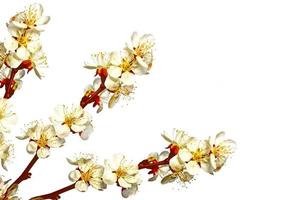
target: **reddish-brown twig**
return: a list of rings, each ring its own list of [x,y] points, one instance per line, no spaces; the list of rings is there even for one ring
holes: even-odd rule
[[[170,153],[169,157],[161,161],[154,162],[156,161],[151,159],[146,159],[142,161],[138,164],[139,170],[144,169],[148,169],[152,170],[150,172],[154,169],[156,169],[163,165],[168,165],[171,158],[175,156],[174,154]],[[60,194],[64,193],[71,190],[75,188],[75,183],[73,184],[58,190],[51,193],[34,197],[29,200],[34,200],[51,199],[56,200],[60,198]]]
[[[104,91],[105,89],[105,88],[104,84],[101,84],[99,88],[89,96],[83,96],[80,102],[80,106],[83,108],[85,108],[88,104],[93,103],[100,93]]]
[[[36,153],[30,162],[20,176],[8,187],[7,191],[11,191],[10,190],[10,189],[16,186],[17,185],[18,185],[25,180],[29,179],[31,177],[31,173],[30,172],[31,168],[32,168],[39,158],[38,157]],[[7,192],[6,192],[4,196],[5,197],[7,197]]]
[[[66,192],[75,188],[75,184],[76,183],[72,184],[63,188],[60,189],[51,193],[39,196],[34,197],[29,200],[38,200],[47,199],[58,200],[60,198],[60,194],[62,194]]]

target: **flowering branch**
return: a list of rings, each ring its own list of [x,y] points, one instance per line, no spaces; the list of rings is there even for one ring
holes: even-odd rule
[[[4,197],[7,197],[8,195],[8,191],[10,191],[10,189],[14,187],[19,185],[19,184],[25,180],[29,179],[31,177],[31,173],[30,172],[31,168],[32,168],[39,158],[38,157],[36,153],[30,162],[22,173],[8,188],[5,194],[4,193]]]
[[[39,159],[43,159],[49,157],[51,149],[64,146],[66,137],[72,134],[77,134],[85,141],[93,131],[92,119],[90,115],[84,108],[90,104],[98,107],[97,112],[102,112],[104,101],[110,109],[119,101],[120,97],[127,98],[134,92],[136,75],[147,75],[152,67],[154,40],[151,34],[140,35],[134,32],[131,39],[121,51],[92,53],[92,62],[85,63],[84,68],[95,70],[95,78],[92,85],[88,85],[79,104],[70,106],[62,105],[57,106],[54,113],[50,118],[50,123],[45,124],[39,121],[34,121],[29,124],[23,135],[16,138],[23,140],[28,139],[27,152],[35,155],[18,178],[7,187],[9,181],[2,181],[0,176],[0,200],[15,200],[20,199],[16,195],[20,183],[32,177],[30,171]],[[138,164],[128,161],[123,155],[117,154],[110,160],[104,160],[104,166],[97,163],[93,156],[89,154],[82,155],[74,159],[68,159],[69,163],[76,166],[74,170],[69,173],[69,179],[74,183],[51,193],[34,197],[30,200],[59,199],[61,194],[74,189],[85,193],[90,185],[97,190],[103,190],[114,184],[121,188],[122,197],[127,197],[136,193],[141,182],[140,169],[150,169],[148,173],[153,176],[147,180],[153,181],[160,177],[162,184],[170,183],[176,180],[182,181],[183,183],[191,181],[201,168],[208,173],[213,174],[221,169],[229,157],[235,150],[235,141],[227,139],[223,140],[224,132],[217,134],[215,138],[210,138],[200,141],[181,130],[175,130],[175,137],[171,138],[165,133],[161,135],[169,144],[166,150],[160,153],[152,153]],[[27,7],[25,11],[19,13],[11,18],[7,26],[11,35],[4,43],[0,43],[0,87],[5,86],[4,98],[0,99],[0,158],[2,166],[6,170],[6,162],[11,154],[12,145],[7,144],[2,133],[9,132],[9,126],[15,122],[15,114],[10,111],[7,101],[21,85],[21,79],[24,75],[26,70],[33,70],[39,78],[43,77],[37,68],[47,66],[46,57],[42,51],[39,36],[43,26],[49,22],[50,17],[42,15],[44,10],[40,4],[34,4]]]
[[[168,151],[163,151],[159,156],[157,153],[151,154],[137,165],[127,161],[123,155],[116,154],[112,160],[105,160],[105,166],[98,165],[93,156],[88,154],[82,155],[78,158],[72,159],[68,159],[69,163],[76,166],[76,169],[70,172],[69,179],[76,183],[51,193],[34,197],[30,200],[54,199],[58,199],[60,194],[73,189],[83,192],[90,186],[98,190],[104,190],[109,185],[115,184],[121,188],[122,196],[127,197],[137,192],[138,186],[141,182],[139,174],[139,171],[143,169],[150,169],[149,173],[154,176],[148,180],[153,182],[158,176],[162,177],[161,184],[171,183],[176,180],[182,181],[183,183],[191,181],[201,168],[208,173],[212,174],[220,170],[225,163],[228,157],[234,152],[235,144],[233,140],[224,139],[224,132],[218,133],[215,138],[208,138],[207,140],[199,141],[195,138],[188,135],[183,131],[179,130],[175,130],[176,135],[173,139],[165,133],[161,136],[169,142]]]
[[[139,170],[146,169],[157,169],[161,166],[164,165],[168,165],[171,158],[175,156],[170,154],[169,157],[164,160],[158,162],[153,160],[146,159],[140,162],[138,165]],[[70,185],[55,191],[54,192],[30,198],[30,200],[36,200],[51,199],[56,200],[60,198],[60,194],[64,193],[71,190],[75,189],[76,184],[75,183]]]

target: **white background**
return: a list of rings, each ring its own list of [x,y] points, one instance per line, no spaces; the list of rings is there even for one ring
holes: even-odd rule
[[[300,32],[299,25],[300,13],[299,1],[256,0],[248,1],[234,0],[220,1],[215,0],[205,1],[120,1],[87,1],[39,1],[45,6],[45,14],[53,17],[42,36],[44,50],[48,54],[49,67],[44,80],[40,81],[31,73],[25,78],[23,88],[17,92],[11,101],[15,106],[20,121],[13,131],[13,135],[19,135],[24,124],[36,119],[48,119],[55,105],[62,103],[70,104],[79,102],[85,86],[93,81],[93,72],[82,68],[83,62],[89,59],[89,54],[103,50],[109,51],[121,49],[134,30],[143,33],[152,33],[156,39],[155,63],[150,75],[139,78],[137,82],[138,87],[133,100],[98,114],[94,110],[88,107],[93,116],[96,129],[89,141],[82,141],[77,137],[69,137],[63,149],[54,149],[50,157],[37,163],[32,171],[33,177],[21,185],[19,194],[24,199],[56,189],[70,184],[67,175],[72,168],[64,158],[79,152],[87,152],[96,154],[101,162],[103,158],[110,158],[113,153],[122,152],[137,163],[152,151],[162,151],[166,144],[159,135],[164,130],[171,132],[173,128],[182,128],[198,138],[205,138],[222,130],[238,144],[237,151],[222,170],[214,176],[202,173],[187,188],[177,183],[165,186],[156,183],[148,183],[146,172],[139,193],[131,199],[247,199],[299,199],[299,149],[300,81],[299,76]],[[28,163],[32,156],[25,152],[26,142],[13,140],[16,146],[16,158],[9,167],[9,173],[1,171],[7,178],[16,178]],[[61,199],[121,199],[119,188],[112,186],[103,192],[94,191],[91,187],[87,193],[81,193],[74,190],[63,195]],[[7,34],[5,23],[10,17],[31,1],[10,0],[1,3],[0,11],[1,15],[0,21],[1,27],[0,38],[4,38]]]

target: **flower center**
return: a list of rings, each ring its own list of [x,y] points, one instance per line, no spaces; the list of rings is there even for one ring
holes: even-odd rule
[[[37,16],[36,12],[37,12],[33,7],[29,7],[29,9],[25,14],[25,19],[24,21],[26,25],[30,27],[34,26],[37,20]]]
[[[30,39],[26,36],[22,36],[18,38],[18,43],[22,46],[27,47],[29,40]]]
[[[81,175],[81,179],[86,182],[88,182],[91,178],[91,174],[90,170],[85,173],[82,173]]]
[[[199,162],[201,162],[204,156],[203,152],[199,149],[193,153],[192,156],[192,160]]]
[[[127,59],[123,59],[123,60],[120,66],[123,72],[131,71],[132,65],[131,66],[131,61]]]
[[[65,124],[70,128],[72,128],[70,127],[74,124],[75,118],[74,117],[66,117],[64,123]]]
[[[46,147],[47,145],[47,140],[45,135],[43,133],[40,138],[37,142],[37,145],[42,148],[42,147]]]
[[[122,177],[126,175],[126,171],[124,169],[120,168],[118,168],[115,173],[117,174],[115,175],[119,178],[120,177]]]

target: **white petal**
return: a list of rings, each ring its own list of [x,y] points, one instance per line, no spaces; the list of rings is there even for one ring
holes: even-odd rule
[[[173,170],[177,172],[182,170],[183,169],[183,165],[179,160],[178,156],[177,155],[175,156],[170,160],[169,164],[172,169]]]
[[[79,163],[79,167],[80,171],[84,172],[85,173],[89,171],[93,163],[91,160],[87,160],[89,161],[81,162]]]
[[[215,138],[214,144],[218,145],[222,140],[223,142],[223,140],[225,136],[225,132],[221,132],[217,134]]]
[[[30,52],[23,46],[22,46],[18,48],[16,53],[17,57],[23,60],[27,60],[29,58],[30,54]]]
[[[58,137],[54,137],[50,139],[47,141],[48,146],[54,148],[61,147],[63,145],[64,141],[65,140]]]
[[[27,48],[29,52],[33,53],[37,52],[41,50],[41,43],[38,39],[37,41],[33,41],[28,43]]]
[[[126,182],[122,177],[118,179],[118,181],[119,185],[123,188],[130,188],[131,186],[131,184],[127,182]]]
[[[9,54],[7,57],[6,61],[9,66],[9,67],[14,68],[20,67],[18,66],[22,63],[22,59],[21,61],[15,54]]]
[[[108,69],[108,72],[109,76],[110,76],[115,79],[116,79],[121,76],[122,71],[120,67],[112,66]]]
[[[137,46],[140,39],[140,37],[138,33],[137,32],[133,32],[132,37],[131,35],[131,40],[134,47]]]
[[[10,51],[14,51],[18,48],[18,44],[17,40],[13,39],[15,38],[9,37],[4,40],[4,45],[6,49]]]
[[[123,73],[120,79],[123,85],[129,86],[134,84],[134,76],[133,74],[129,72],[124,72],[126,73]]]
[[[114,169],[117,169],[121,164],[125,158],[126,157],[122,154],[114,154],[113,157],[112,161],[113,165],[116,165],[111,167]]]
[[[200,169],[200,168],[199,164],[195,161],[191,161],[187,163],[186,166],[187,172],[192,175],[197,175],[199,173]]]
[[[213,169],[216,169],[217,168],[216,159],[213,153],[212,155],[211,153],[210,158],[210,162]]]
[[[88,185],[82,180],[77,182],[76,181],[75,187],[78,191],[83,192],[87,191],[88,187]]]
[[[125,181],[131,184],[137,183],[138,181],[138,176],[126,176],[124,177],[123,177]]]
[[[77,133],[84,131],[85,127],[85,125],[80,125],[74,124],[71,126],[71,130]]]
[[[11,23],[18,28],[22,29],[27,28],[27,25],[21,22],[13,21]]]
[[[186,149],[180,149],[178,155],[181,161],[185,162],[189,161],[192,157],[192,154]]]
[[[81,175],[80,171],[78,170],[74,170],[70,172],[69,175],[69,179],[70,181],[74,182],[80,179]]]
[[[114,81],[110,76],[108,76],[105,81],[105,87],[109,90],[114,91],[118,89],[120,85],[118,81]]]
[[[112,171],[106,170],[105,170],[103,175],[103,179],[104,183],[109,184],[107,185],[111,185],[115,183],[116,183],[117,179],[117,178],[116,174],[111,172]]]
[[[38,25],[43,25],[47,24],[50,20],[50,16],[41,16],[36,23]]]
[[[31,154],[35,153],[37,149],[37,145],[34,141],[30,141],[27,146],[26,148],[27,152]]]
[[[101,178],[91,178],[89,181],[90,185],[94,188],[98,190],[102,189],[101,185],[102,187],[102,182]]]
[[[136,59],[138,64],[133,70],[133,71],[135,74],[140,75],[147,74],[148,72],[149,65],[148,67],[148,65],[141,57],[137,56]]]
[[[65,138],[70,134],[70,130],[68,126],[66,125],[56,125],[55,127],[56,135],[61,138]]]
[[[202,162],[201,165],[201,169],[202,169],[206,172],[210,174],[213,174],[213,169],[210,163],[208,162]]]
[[[122,60],[121,53],[119,52],[112,52],[111,55],[111,61],[110,59],[111,64],[115,66],[119,66],[121,64]]]
[[[193,139],[188,143],[187,144],[187,149],[191,152],[195,152],[199,147],[199,141],[198,140],[194,138],[195,139]]]
[[[92,124],[90,124],[90,123],[86,125],[85,129],[80,135],[80,136],[83,140],[87,140],[93,131],[94,130]]]
[[[39,158],[47,158],[50,154],[49,148],[45,147],[46,148],[43,147],[39,149],[38,148],[37,155]]]

